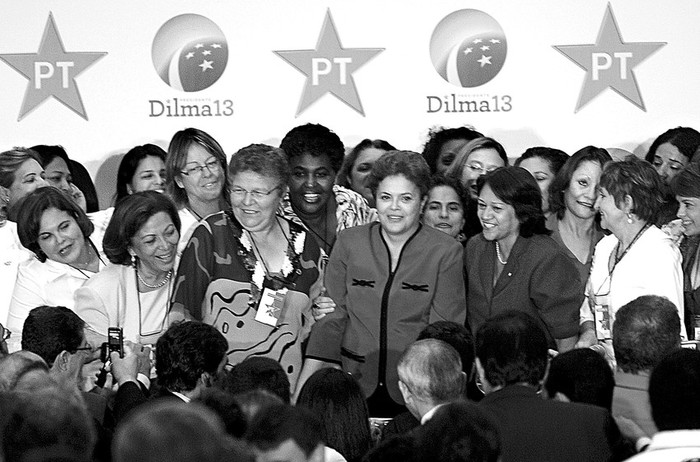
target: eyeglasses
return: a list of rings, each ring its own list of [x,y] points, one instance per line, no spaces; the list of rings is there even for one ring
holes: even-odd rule
[[[204,169],[206,168],[210,174],[219,171],[220,165],[219,160],[215,158],[211,158],[211,160],[209,160],[203,165],[196,164],[198,165],[186,169],[181,171],[182,174],[187,176],[196,175],[201,175]]]
[[[239,187],[235,187],[231,189],[231,195],[236,198],[241,199],[245,197],[249,193],[254,199],[259,200],[270,195],[271,193],[280,188],[279,184],[278,186],[268,191],[255,190],[249,191],[245,189]]]
[[[493,171],[497,169],[499,167],[494,166],[486,167],[479,163],[471,163],[466,166],[474,172],[478,172],[482,175],[484,175]]]

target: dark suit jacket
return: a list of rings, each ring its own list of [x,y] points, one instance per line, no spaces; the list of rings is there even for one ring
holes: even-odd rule
[[[550,461],[560,462],[587,461],[596,462],[612,460],[622,444],[619,430],[609,412],[601,407],[576,403],[567,403],[551,400],[543,400],[532,387],[520,385],[511,385],[485,396],[478,405],[493,417],[501,434],[502,450],[502,462],[517,461],[545,462]]]
[[[581,293],[578,271],[556,242],[548,236],[536,235],[528,238],[518,237],[495,286],[493,282],[494,268],[496,256],[495,243],[487,240],[480,234],[469,240],[464,253],[467,284],[467,315],[468,325],[474,334],[485,321],[502,312],[509,310],[523,311],[536,319],[546,331],[550,345],[554,348],[554,339],[561,339],[577,335],[579,327],[579,310],[585,294]]]

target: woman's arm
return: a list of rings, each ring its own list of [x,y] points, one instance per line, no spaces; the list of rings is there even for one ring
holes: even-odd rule
[[[44,292],[40,279],[35,274],[31,274],[31,266],[33,262],[29,261],[27,265],[23,264],[19,266],[18,272],[10,305],[9,310],[7,327],[18,337],[21,333],[25,320],[31,310],[39,306],[48,304],[42,296]]]
[[[436,280],[436,284],[430,316],[429,323],[444,320],[455,322],[461,325],[465,324],[466,310],[466,300],[464,276],[463,261],[463,247],[455,241],[455,245],[450,248],[445,257],[440,263]]]
[[[214,247],[213,243],[214,237],[210,230],[210,225],[207,221],[197,226],[184,250],[177,270],[172,297],[169,317],[171,321],[176,318],[193,319],[201,321],[203,317],[202,306],[207,289],[211,280],[214,267]],[[229,258],[237,258],[231,254]]]
[[[74,295],[75,305],[74,309],[76,313],[87,324],[90,329],[96,333],[106,337],[110,322],[108,313],[103,300],[99,293],[91,287],[84,286],[76,290]],[[115,286],[112,290],[118,290]]]

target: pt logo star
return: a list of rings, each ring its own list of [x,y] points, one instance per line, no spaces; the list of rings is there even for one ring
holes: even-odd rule
[[[553,46],[559,51],[587,72],[575,111],[579,110],[607,88],[610,88],[644,111],[646,111],[634,72],[634,68],[667,43],[657,42],[635,42],[627,43],[623,41],[610,4],[609,3],[595,44],[589,45],[567,45]]]
[[[298,116],[312,104],[327,93],[331,93],[352,108],[364,116],[362,105],[353,78],[353,73],[385,49],[381,48],[365,49],[362,48],[344,49],[341,45],[340,40],[329,10],[328,9],[315,50],[279,51],[273,51],[279,56],[301,72],[307,77],[305,85],[296,116]]]
[[[37,53],[0,54],[0,59],[6,63],[29,80],[18,119],[19,122],[30,112],[52,96],[86,120],[88,119],[75,79],[79,75],[95,62],[107,54],[106,52],[66,52],[59,34],[52,14],[50,12],[45,28],[41,43]]]

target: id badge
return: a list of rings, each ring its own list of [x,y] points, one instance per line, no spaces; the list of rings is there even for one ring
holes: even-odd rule
[[[613,321],[609,303],[608,296],[596,296],[590,300],[591,306],[591,311],[593,314],[596,333],[597,340],[611,340],[612,338],[611,333]]]
[[[281,288],[276,290],[266,287],[262,292],[255,319],[257,321],[275,328],[281,316],[284,305],[285,298],[288,291],[288,288]]]

